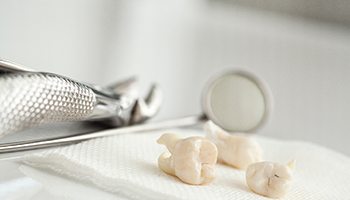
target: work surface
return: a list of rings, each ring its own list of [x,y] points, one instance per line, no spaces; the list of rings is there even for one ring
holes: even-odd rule
[[[0,168],[3,173],[0,178],[0,199],[145,199],[268,199],[250,191],[245,182],[245,172],[219,164],[217,166],[217,177],[211,184],[203,186],[193,186],[182,183],[176,178],[167,175],[158,169],[157,164],[158,157],[166,148],[157,144],[156,140],[162,132],[135,134],[129,134],[97,139],[66,147],[50,150],[32,155],[28,155],[24,158],[26,165],[22,162],[15,162],[1,161]],[[265,160],[280,162],[286,162],[292,159],[297,160],[292,189],[284,199],[349,199],[350,171],[349,173],[350,159],[343,155],[320,146],[309,143],[293,141],[282,141],[264,137],[256,136],[257,141],[262,145]],[[186,136],[195,135],[203,135],[202,131],[190,129],[181,129],[172,131]]]

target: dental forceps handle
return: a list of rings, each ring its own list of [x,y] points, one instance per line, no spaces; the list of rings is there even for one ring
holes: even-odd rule
[[[205,117],[201,116],[190,116],[177,119],[158,122],[136,125],[125,127],[106,130],[97,132],[81,134],[77,135],[61,137],[49,139],[41,140],[34,140],[30,141],[22,142],[9,143],[0,145],[0,154],[17,152],[21,151],[30,150],[35,150],[44,148],[55,147],[77,143],[91,139],[130,133],[135,133],[151,131],[176,127],[180,127],[191,126],[199,123],[205,120]]]
[[[60,77],[56,75],[47,73],[27,72],[20,73],[12,73],[0,75],[0,136],[3,136],[7,134],[48,122],[72,120],[79,120],[84,118],[93,111],[96,101],[95,95],[91,89],[83,85],[66,78]]]
[[[41,72],[20,72],[16,73],[1,74],[0,79],[0,138],[4,135],[49,122],[58,122],[102,119],[115,115],[121,111],[121,106],[122,102],[118,99],[112,98],[86,85],[62,76],[54,74]]]

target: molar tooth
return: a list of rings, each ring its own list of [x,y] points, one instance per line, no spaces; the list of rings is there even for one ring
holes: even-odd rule
[[[258,162],[262,160],[262,150],[259,144],[255,140],[250,137],[246,135],[240,134],[230,134],[225,131],[210,121],[209,121],[204,125],[204,129],[207,133],[207,138],[214,142],[216,144],[219,153],[218,158],[219,160],[228,165],[241,169],[245,169],[249,165],[253,163]]]
[[[183,139],[174,134],[163,134],[158,140],[157,142],[166,146],[170,153],[165,153],[161,154],[158,160],[158,165],[161,170],[170,175],[176,176],[182,181],[189,184],[195,185],[206,184],[212,181],[215,177],[215,166],[217,158],[217,149],[215,145],[210,141],[205,138],[201,137],[191,137]]]
[[[247,168],[246,173],[246,180],[247,184],[252,191],[258,194],[269,197],[274,198],[280,198],[286,195],[290,187],[292,179],[292,165],[295,165],[295,161],[291,161],[286,165],[270,162],[260,162],[252,164]]]

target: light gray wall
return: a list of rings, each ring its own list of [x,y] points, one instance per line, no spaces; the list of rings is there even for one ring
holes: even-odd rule
[[[173,1],[155,0],[121,0],[117,1],[107,0],[67,0],[55,1],[33,0],[26,1],[12,0],[0,0],[0,57],[8,59],[45,71],[50,71],[66,75],[82,81],[104,84],[135,74],[140,76],[145,90],[151,81],[160,82],[165,94],[165,102],[158,119],[197,113],[200,112],[199,98],[201,89],[210,76],[222,70],[236,67],[249,69],[264,78],[270,84],[275,100],[274,112],[269,124],[259,133],[280,138],[287,138],[311,141],[327,146],[350,155],[348,126],[350,117],[350,30],[345,26],[289,16],[262,10],[256,10],[230,3],[196,0],[192,1],[184,0]]]

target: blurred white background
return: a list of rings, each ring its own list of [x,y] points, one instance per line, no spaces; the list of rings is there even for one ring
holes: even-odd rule
[[[350,121],[350,30],[348,20],[341,20],[342,14],[347,13],[341,3],[348,5],[345,1],[337,0],[332,6],[341,10],[337,16],[337,10],[322,9],[327,7],[324,0],[313,0],[313,2],[322,1],[321,16],[316,12],[315,17],[300,17],[300,12],[274,11],[274,8],[265,9],[263,4],[255,6],[243,5],[234,1],[174,0],[57,0],[50,1],[39,0],[0,0],[0,57],[40,70],[53,72],[71,77],[77,80],[99,84],[106,84],[137,74],[143,82],[145,92],[151,82],[158,82],[164,91],[165,99],[164,106],[157,119],[200,113],[200,93],[207,79],[214,74],[226,69],[239,67],[249,69],[265,79],[269,84],[274,95],[274,112],[269,124],[258,133],[279,138],[305,140],[321,144],[350,155],[350,134],[348,129]],[[279,4],[288,6],[288,1],[283,0]],[[303,8],[303,1],[299,1],[299,8]],[[328,11],[322,16],[323,10]]]

